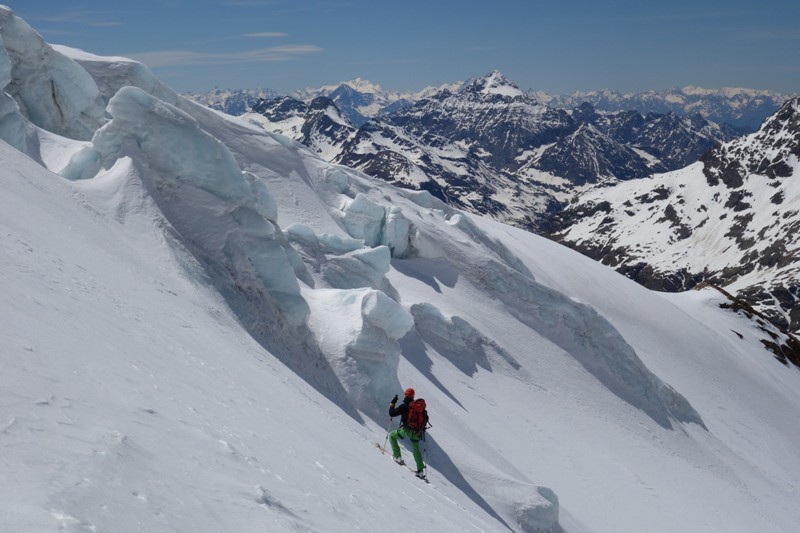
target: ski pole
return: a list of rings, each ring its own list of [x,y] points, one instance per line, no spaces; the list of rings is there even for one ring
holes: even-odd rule
[[[387,429],[385,441],[383,446],[381,449],[382,454],[385,454],[385,451],[386,445],[388,441],[389,431],[391,427],[392,419],[394,417],[390,417],[387,425]]]
[[[427,479],[428,456],[427,446],[427,442],[425,438],[425,434],[423,432],[423,454],[424,460],[423,464],[424,468],[424,475]]]

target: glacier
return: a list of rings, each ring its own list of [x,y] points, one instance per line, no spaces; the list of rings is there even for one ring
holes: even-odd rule
[[[384,530],[411,520],[425,531],[788,531],[797,521],[800,416],[799,375],[763,356],[757,332],[738,316],[718,309],[709,293],[663,296],[643,289],[610,270],[543,238],[449,208],[425,192],[401,191],[348,168],[328,163],[292,140],[195,104],[173,93],[139,63],[50,45],[5,7],[0,8],[0,79],[3,83],[0,155],[5,167],[0,198],[0,290],[7,296],[0,322],[4,367],[0,383],[0,472],[16,484],[0,488],[0,527],[11,530],[120,531]],[[427,399],[433,425],[424,444],[431,484],[425,486],[376,451],[387,431],[386,403],[407,385]],[[60,88],[51,100],[46,87]]]

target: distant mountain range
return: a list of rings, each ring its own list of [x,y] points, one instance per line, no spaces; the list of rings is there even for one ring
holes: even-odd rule
[[[259,100],[273,98],[279,96],[276,92],[269,89],[260,88],[246,89],[225,89],[215,88],[207,93],[201,94],[186,93],[184,96],[210,108],[236,116],[241,115],[249,111]]]
[[[552,95],[542,91],[528,90],[527,94],[542,103],[555,108],[572,109],[587,101],[598,110],[614,112],[636,110],[643,114],[653,113],[666,114],[672,112],[679,116],[690,116],[699,114],[708,120],[720,124],[729,124],[743,133],[754,132],[764,119],[779,108],[787,99],[798,95],[776,93],[772,91],[736,88],[707,89],[690,86],[663,90],[654,90],[638,93],[624,93],[608,90]],[[386,91],[378,84],[359,78],[337,84],[299,90],[285,96],[308,102],[321,95],[331,98],[342,112],[354,125],[359,126],[369,119],[393,112],[446,89],[454,93],[472,81],[463,82],[459,81],[437,87],[429,87],[417,92]],[[272,98],[280,96],[267,88],[224,90],[217,88],[205,94],[186,94],[190,99],[233,115],[240,115],[247,111],[261,98]]]
[[[327,97],[334,101],[343,115],[355,126],[360,126],[368,120],[400,109],[445,89],[453,90],[461,86],[463,82],[457,82],[436,87],[429,87],[417,92],[402,92],[385,90],[379,85],[359,78],[337,84],[297,90],[288,95],[280,95],[274,91],[262,88],[250,89],[222,89],[216,88],[205,94],[188,93],[183,96],[214,109],[236,116],[244,114],[262,99],[272,99],[286,96],[309,103],[314,99],[320,97]]]
[[[622,111],[634,109],[644,113],[652,112],[665,113],[673,112],[679,115],[687,115],[699,114],[710,121],[728,124],[748,133],[756,130],[765,118],[776,110],[788,99],[795,95],[780,94],[770,91],[736,88],[726,88],[711,90],[690,86],[659,91],[653,90],[641,93],[631,93],[625,94],[615,91],[596,91],[566,95],[549,96],[543,93],[534,93],[543,101],[554,107],[573,108],[587,101],[600,110],[613,111]]]
[[[551,108],[523,90],[496,71],[462,85],[455,91],[446,88],[395,111],[387,112],[357,127],[331,97],[319,96],[307,103],[288,96],[260,101],[246,117],[273,132],[286,134],[327,158],[406,188],[426,190],[450,204],[477,213],[487,214],[529,230],[546,231],[549,219],[578,189],[601,181],[634,179],[684,166],[695,161],[716,143],[735,137],[735,130],[709,122],[698,115],[683,118],[673,113],[603,112],[586,103],[573,110]]]

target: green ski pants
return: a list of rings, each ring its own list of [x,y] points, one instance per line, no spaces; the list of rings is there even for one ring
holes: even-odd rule
[[[416,470],[421,472],[424,468],[424,464],[419,444],[420,437],[417,432],[403,428],[399,428],[391,432],[390,432],[388,436],[392,451],[393,457],[397,458],[401,457],[401,452],[397,440],[399,437],[400,439],[409,438],[413,455],[416,465]]]

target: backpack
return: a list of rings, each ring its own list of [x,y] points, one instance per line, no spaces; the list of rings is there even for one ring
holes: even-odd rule
[[[407,426],[414,431],[424,431],[427,425],[428,419],[425,400],[420,398],[412,401],[409,404],[407,422]]]

